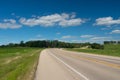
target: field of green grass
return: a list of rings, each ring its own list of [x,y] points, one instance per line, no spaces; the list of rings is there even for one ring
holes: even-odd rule
[[[90,53],[103,55],[116,56],[120,57],[120,45],[108,44],[110,45],[104,45],[104,49],[103,50],[97,49],[87,49],[73,48],[69,48],[66,50],[78,51],[79,52],[83,52]]]
[[[42,49],[36,48],[0,48],[0,80],[33,80],[34,74],[36,69],[37,63],[39,56],[39,54]]]

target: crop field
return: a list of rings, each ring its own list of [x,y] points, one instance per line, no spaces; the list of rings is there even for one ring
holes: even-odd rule
[[[39,56],[39,54],[42,49],[36,48],[11,48],[7,47],[5,48],[0,48],[0,80],[33,80],[35,71],[36,69]]]
[[[104,55],[115,56],[119,56],[120,58],[120,45],[118,44],[114,45],[116,44],[110,44],[108,45],[104,45],[104,49],[103,50],[99,49],[88,49],[74,48],[70,48],[66,49],[69,50],[81,52],[91,53],[96,54]]]

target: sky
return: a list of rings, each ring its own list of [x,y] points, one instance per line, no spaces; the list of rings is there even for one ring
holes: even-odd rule
[[[115,41],[120,40],[120,0],[0,0],[0,45],[4,44],[13,43],[17,43],[23,40],[23,41],[36,40],[56,40],[68,42],[89,42],[93,43],[94,42],[101,43],[104,41],[117,40]]]

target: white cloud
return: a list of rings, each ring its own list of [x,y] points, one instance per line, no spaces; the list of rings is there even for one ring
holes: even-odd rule
[[[67,27],[72,26],[76,26],[80,25],[85,22],[85,21],[79,18],[75,18],[76,15],[74,14],[69,14],[64,13],[60,14],[54,14],[45,16],[41,16],[27,19],[25,18],[21,18],[19,21],[21,24],[29,26],[38,26],[36,25],[46,27],[58,25],[58,26]]]
[[[59,35],[62,33],[58,32],[55,34]]]
[[[39,34],[35,37],[40,38],[43,36]]]
[[[114,39],[110,36],[104,36],[92,35],[81,35],[80,38],[81,36],[81,41],[86,42],[92,42],[90,43],[98,42],[102,42],[106,40],[112,40]]]
[[[109,40],[113,38],[110,37],[94,37],[90,38],[90,40],[94,40],[99,41]]]
[[[16,23],[16,20],[12,19],[4,19],[4,22],[14,23],[12,24]]]
[[[93,35],[82,35],[79,37],[84,38],[90,38],[95,36]]]
[[[98,42],[96,43],[103,43],[105,41],[109,41],[113,40],[113,37],[109,37],[108,35],[108,37],[100,36],[95,36],[97,37],[93,37],[88,40],[88,42],[94,43]]]
[[[79,43],[84,43],[88,42],[93,43],[92,41],[88,40],[73,40],[70,42]]]
[[[12,13],[10,14],[14,16],[15,14],[16,13]]]
[[[66,36],[62,36],[62,39],[66,39],[75,38],[75,36],[67,35]]]
[[[21,25],[16,23],[16,20],[12,19],[4,19],[3,22],[0,23],[0,28],[5,29],[9,28],[12,29],[19,28],[23,26]]]
[[[116,25],[120,24],[120,19],[116,19],[115,21],[112,17],[102,17],[104,18],[100,18],[96,19],[96,23],[93,25],[100,25],[98,26],[102,25],[107,26]]]
[[[67,20],[63,20],[59,22],[59,25],[64,27],[73,26],[77,26],[82,24],[84,22],[79,18],[77,19],[73,19]]]
[[[120,30],[114,30],[110,33],[113,34],[120,34]]]
[[[64,19],[69,19],[70,15],[71,14],[61,13],[63,14],[58,14]]]
[[[36,22],[34,18],[27,20],[26,18],[22,18],[19,20],[21,24],[32,26],[37,25],[37,20]]]
[[[71,18],[75,18],[76,17],[76,13],[73,12],[71,16]]]
[[[33,17],[33,18],[38,16],[35,15],[30,16]]]
[[[31,38],[28,40],[33,41],[44,40],[48,40],[45,38]]]

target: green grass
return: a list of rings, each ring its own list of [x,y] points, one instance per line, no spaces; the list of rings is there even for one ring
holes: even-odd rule
[[[42,49],[36,48],[11,48],[7,47],[9,48],[0,48],[0,80],[33,80],[34,74],[36,69],[37,63],[39,56],[39,54]]]
[[[110,45],[104,45],[104,50],[94,49],[87,49],[73,48],[69,48],[66,50],[78,51],[79,52],[83,52],[90,53],[103,55],[116,56],[120,57],[120,45],[114,45],[110,44],[112,45],[108,44]]]

